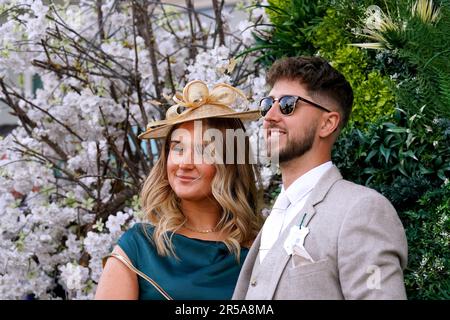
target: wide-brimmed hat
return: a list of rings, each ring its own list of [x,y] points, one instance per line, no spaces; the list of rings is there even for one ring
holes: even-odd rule
[[[238,112],[230,107],[236,101],[239,96],[246,100],[245,95],[238,89],[224,83],[216,84],[210,92],[204,81],[195,80],[188,83],[183,90],[183,94],[177,93],[173,98],[176,103],[167,110],[166,115],[166,119],[151,122],[146,126],[146,131],[139,135],[140,139],[162,138],[167,136],[173,126],[179,124],[189,121],[211,118],[237,118],[243,120],[255,120],[259,118],[260,114],[259,110],[251,110]]]

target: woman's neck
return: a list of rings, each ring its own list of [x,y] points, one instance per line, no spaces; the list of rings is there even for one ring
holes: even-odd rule
[[[221,215],[221,211],[220,206],[216,201],[211,199],[208,199],[201,201],[182,200],[181,201],[181,209],[183,213],[187,220],[187,224],[192,228],[201,230],[205,230],[212,229],[216,227],[219,221]]]

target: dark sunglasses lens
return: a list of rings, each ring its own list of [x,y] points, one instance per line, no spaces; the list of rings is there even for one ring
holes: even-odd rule
[[[269,97],[265,98],[263,98],[260,103],[260,111],[262,116],[265,116],[272,106],[273,104],[273,99]]]
[[[296,97],[292,96],[283,96],[280,100],[279,102],[281,113],[285,115],[291,114],[294,110],[295,105],[296,101]]]

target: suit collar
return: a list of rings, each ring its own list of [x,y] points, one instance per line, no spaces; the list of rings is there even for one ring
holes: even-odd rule
[[[321,164],[310,170],[296,179],[286,190],[283,185],[281,192],[285,192],[291,204],[295,205],[299,201],[312,191],[318,182],[323,176],[333,165],[331,161],[326,162]]]
[[[290,230],[293,225],[299,225],[304,214],[306,216],[302,224],[306,226],[316,213],[314,206],[322,201],[334,183],[343,178],[337,168],[334,166],[324,174],[315,187],[302,210],[296,216],[287,227],[269,251],[262,263],[258,266],[256,274],[251,274],[254,269],[254,265],[259,262],[258,256],[262,231],[259,232],[247,256],[242,268],[233,297],[233,299],[244,299],[248,291],[250,280],[254,276],[258,277],[262,272],[264,277],[270,277],[269,285],[265,291],[265,299],[272,299],[282,273],[290,257],[283,248],[283,244]]]
[[[267,289],[267,299],[272,299],[281,276],[290,257],[282,247],[293,225],[299,225],[304,216],[303,225],[307,226],[310,221],[316,213],[315,206],[323,201],[323,200],[333,184],[342,179],[342,176],[336,166],[333,166],[326,172],[318,182],[311,194],[302,210],[300,211],[283,232],[270,250],[260,266],[261,271],[265,268],[272,268],[270,285]],[[265,265],[266,261],[269,265]]]

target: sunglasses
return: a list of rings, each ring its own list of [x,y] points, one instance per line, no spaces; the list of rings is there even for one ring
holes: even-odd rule
[[[260,112],[263,117],[267,114],[275,102],[278,101],[280,110],[283,115],[290,115],[294,112],[296,105],[299,100],[302,101],[327,112],[332,112],[316,103],[304,98],[299,96],[286,95],[277,99],[270,97],[264,97],[260,102]]]

